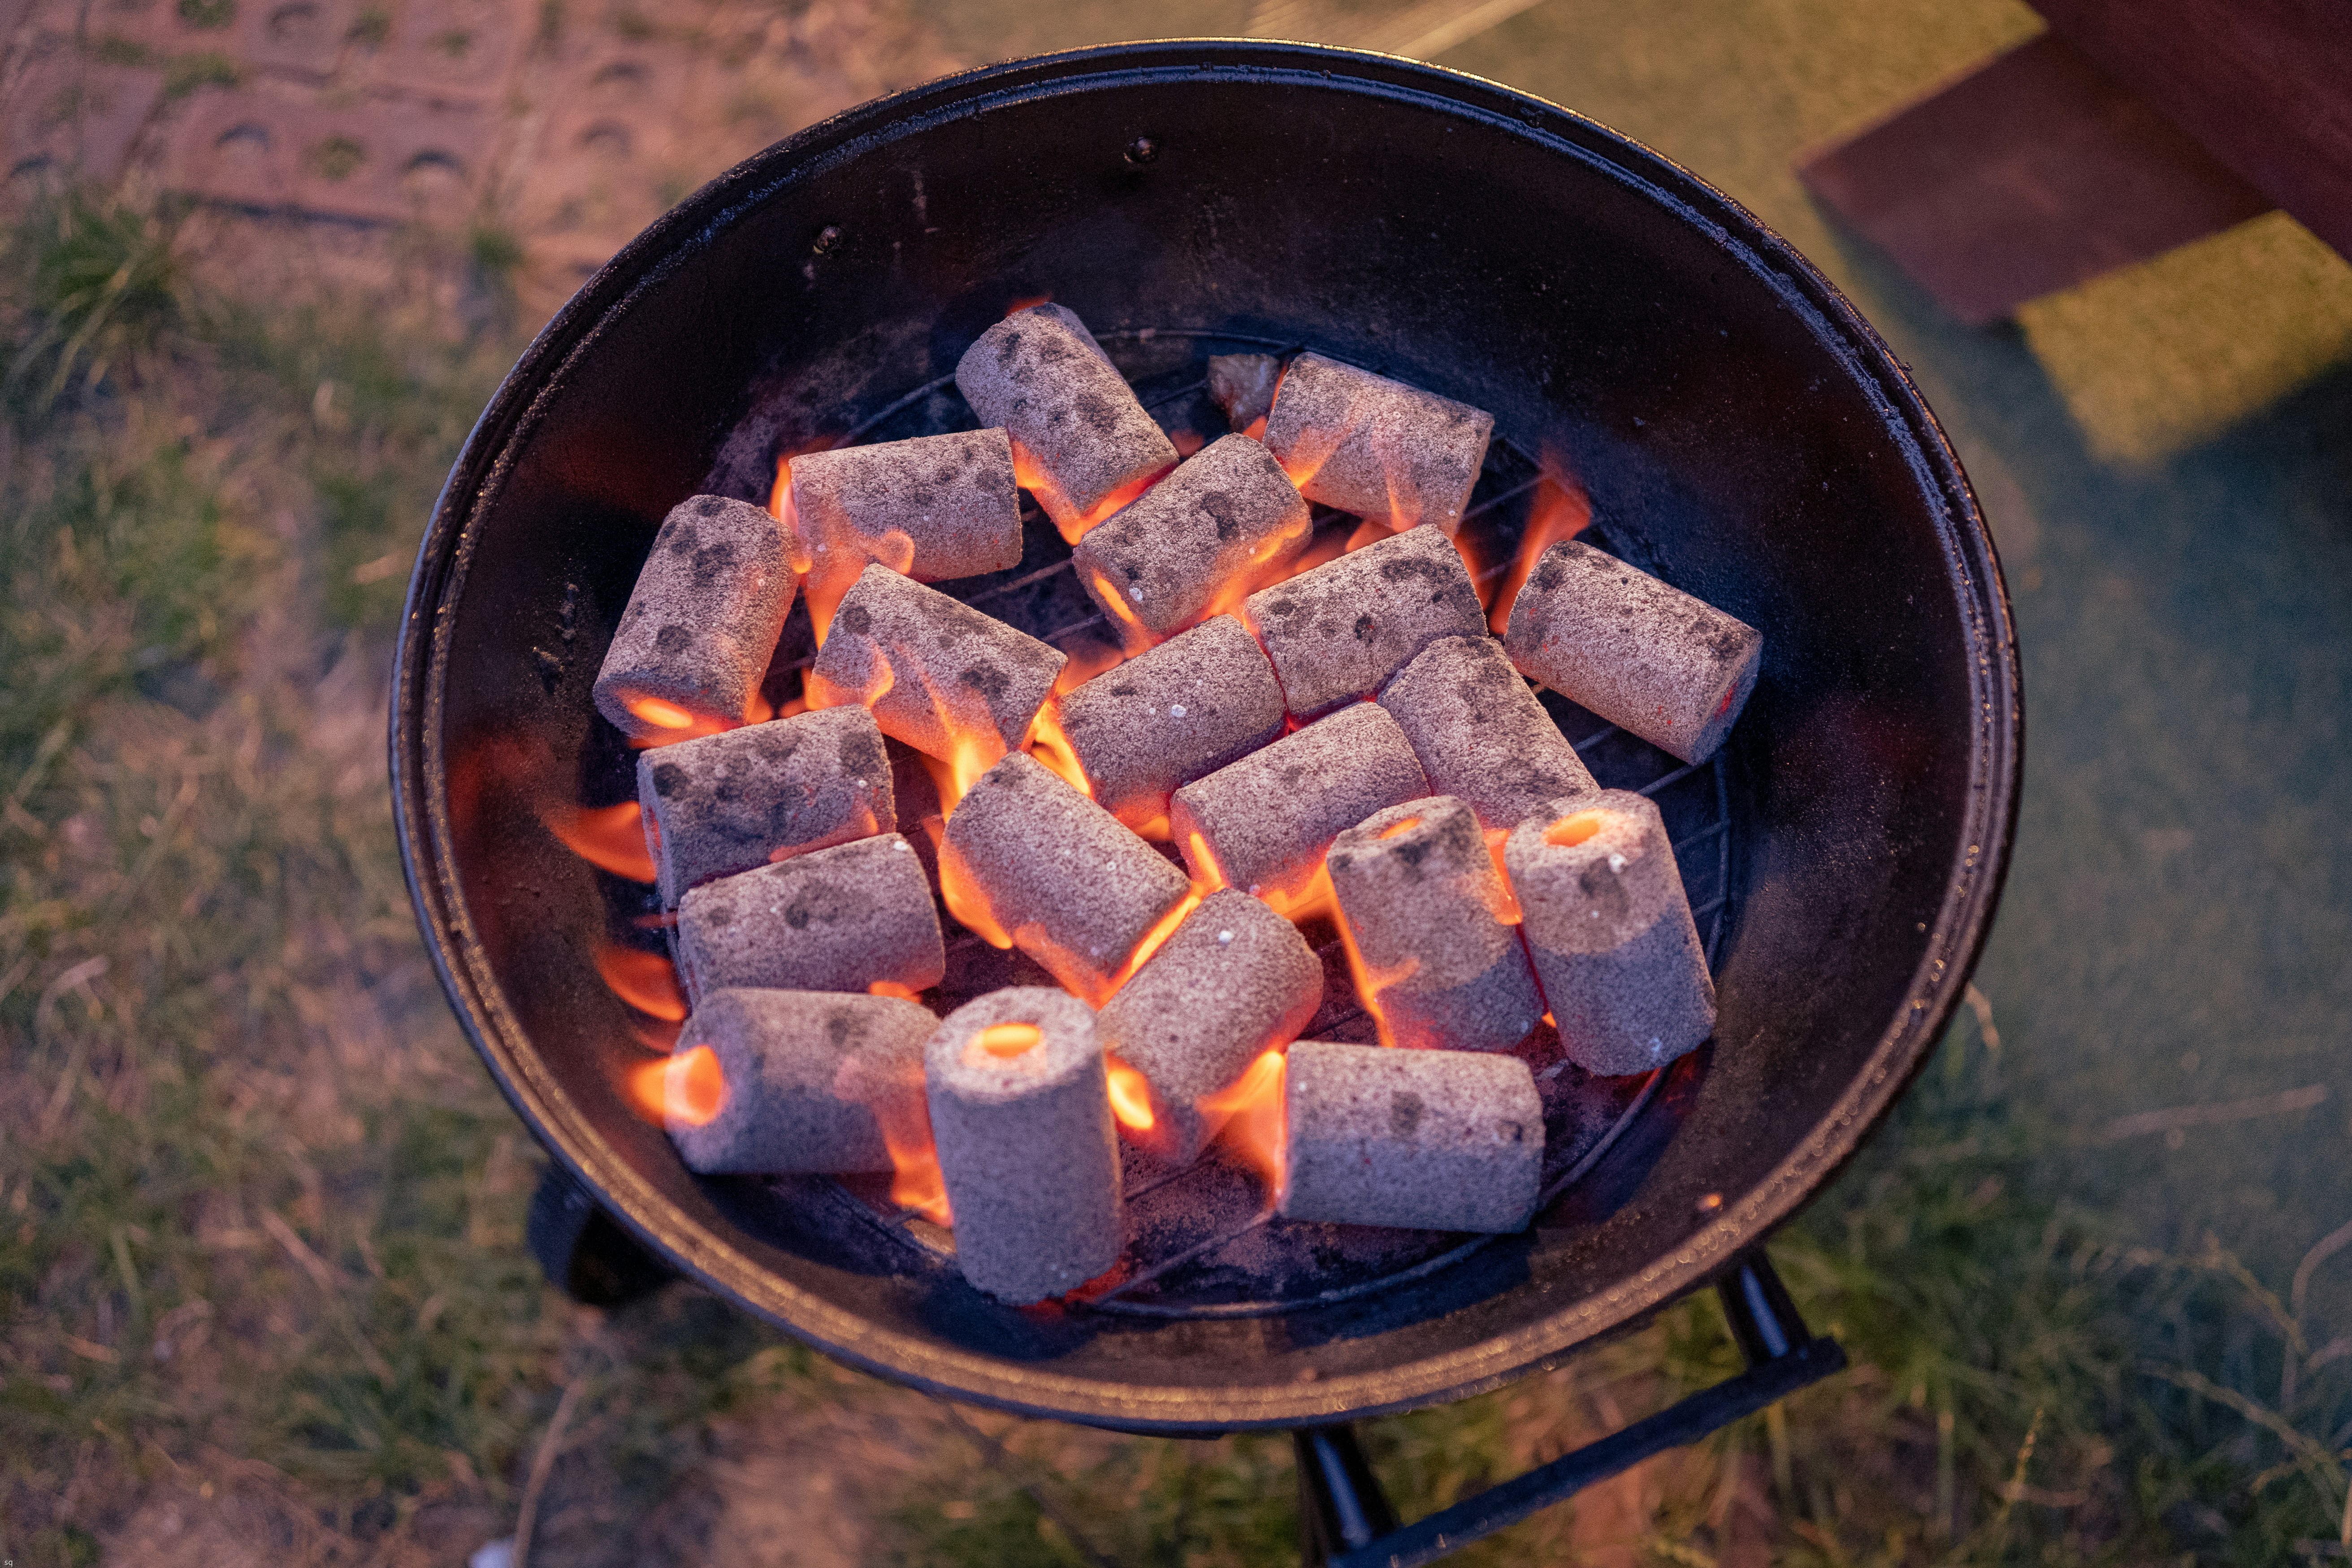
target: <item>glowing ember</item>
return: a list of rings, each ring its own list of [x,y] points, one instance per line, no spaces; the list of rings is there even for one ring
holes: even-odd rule
[[[1139,653],[1154,645],[1158,640],[1103,574],[1095,572],[1088,574],[1098,603],[1108,605],[1129,654]]]
[[[1598,810],[1589,810],[1573,814],[1556,821],[1545,833],[1545,843],[1559,847],[1573,847],[1587,842],[1609,826],[1607,814]]]
[[[976,1050],[993,1059],[1007,1060],[1025,1056],[1042,1041],[1043,1035],[1039,1026],[1024,1023],[1004,1023],[985,1027],[975,1036],[967,1051]]]
[[[1196,883],[1188,893],[1169,910],[1139,941],[1121,967],[1097,988],[1095,994],[1082,997],[1097,1009],[1137,972],[1168,940],[1210,889]]]
[[[877,980],[869,984],[867,990],[870,995],[912,1001],[918,999],[919,993],[913,989],[898,982],[887,980]]]
[[[1543,473],[1517,552],[1501,585],[1489,603],[1489,626],[1496,636],[1504,635],[1515,600],[1538,558],[1553,544],[1576,536],[1591,522],[1591,503],[1580,483],[1560,466],[1557,455],[1547,448],[1542,458]],[[1479,574],[1475,562],[1470,563],[1475,577]]]
[[[1155,1122],[1149,1083],[1143,1075],[1113,1054],[1107,1058],[1108,1097],[1115,1119],[1124,1127],[1138,1131],[1149,1131]]]
[[[573,853],[601,869],[633,881],[650,883],[656,881],[656,870],[645,829],[641,806],[634,800],[605,807],[585,809],[556,805],[542,811],[541,820],[556,838]]]
[[[1231,1086],[1200,1103],[1202,1115],[1225,1117],[1218,1141],[1264,1178],[1270,1193],[1279,1195],[1285,1163],[1284,1086],[1286,1058],[1277,1047],[1262,1054]]]
[[[659,953],[609,944],[599,951],[594,961],[599,974],[610,990],[625,1004],[655,1018],[677,1022],[686,1018],[688,1010],[670,961]]]
[[[1391,824],[1381,831],[1377,837],[1382,840],[1395,837],[1418,826],[1422,819],[1416,816],[1402,818]]]
[[[739,727],[739,723],[695,712],[662,699],[642,694],[626,697],[624,702],[633,715],[659,732],[645,738],[633,738],[629,743],[637,749],[656,747],[692,738],[719,733]]]

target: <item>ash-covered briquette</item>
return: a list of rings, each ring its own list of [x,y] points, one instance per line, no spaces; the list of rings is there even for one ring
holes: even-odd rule
[[[1732,727],[1755,685],[1760,665],[1761,634],[1746,623],[1606,553],[1576,541],[1564,541],[1545,551],[1512,606],[1506,637],[1507,650],[1520,670],[1611,722],[1693,764],[1711,755]]]
[[[1307,504],[1262,445],[1244,435],[1228,435],[1191,458],[1161,482],[1086,534],[1076,544],[1073,561],[1080,582],[1133,647],[1166,637],[1208,615],[1231,583],[1235,597],[1247,583],[1234,581],[1277,570],[1304,548],[1314,527]]]
[[[998,991],[957,1008],[930,1035],[924,1054],[931,1126],[952,1216],[957,1266],[971,1285],[1011,1304],[1024,1304],[1062,1294],[1108,1270],[1121,1248],[1120,1169],[1102,1049],[1090,1009],[1065,992],[1023,987]]]
[[[911,994],[939,984],[944,974],[944,944],[931,890],[910,843],[892,832],[816,851],[709,883],[687,892],[679,905],[677,936],[680,966],[691,999],[730,987],[863,993],[881,982]]]
[[[866,567],[842,601],[810,673],[807,694],[814,709],[858,704],[867,707],[882,732],[942,761],[951,758],[958,740],[1004,752],[1020,746],[1067,658],[1061,650],[877,563]]]
[[[1568,1057],[1597,1076],[1617,1076],[1661,1067],[1706,1040],[1716,1021],[1716,993],[1664,824],[1654,803],[1632,792],[1611,790],[1557,801],[1514,830],[1506,846],[1506,868],[1522,910],[1524,938]]]
[[[1295,357],[1283,373],[1265,432],[1265,442],[1308,500],[1402,530],[1429,522],[1449,537],[1456,531],[1479,475],[1493,430],[1494,417],[1482,410],[1310,353]]]
[[[1384,1043],[1406,1047],[1488,1051],[1508,1049],[1535,1028],[1545,1010],[1515,925],[1506,921],[1512,903],[1473,810],[1458,798],[1437,795],[1377,812],[1337,837],[1327,859],[1337,900],[1352,948],[1360,997],[1382,1027]]]
[[[616,628],[593,691],[598,710],[632,740],[655,742],[703,724],[740,724],[774,651],[798,584],[783,528],[762,509],[734,499],[706,494],[691,498],[672,510],[662,523]]]
[[[672,1060],[703,1046],[714,1052],[725,1089],[715,1116],[699,1123],[671,1107],[668,1132],[688,1168],[698,1173],[812,1173],[886,1171],[893,1168],[884,1129],[920,1130],[925,1115],[924,1045],[939,1022],[926,1008],[908,1000],[837,993],[731,988],[709,992],[685,1025]]]
[[[879,562],[919,582],[944,581],[1010,568],[1023,558],[1023,531],[1009,437],[995,427],[803,454],[788,460],[793,515],[810,558],[809,574],[853,576],[867,561]]]
[[[1203,1103],[1230,1087],[1265,1050],[1290,1041],[1313,1018],[1322,999],[1323,965],[1294,925],[1259,900],[1234,889],[1210,893],[1101,1010],[1096,1025],[1106,1047],[1143,1076],[1150,1085],[1153,1122],[1148,1131],[1129,1130],[1131,1140],[1166,1159],[1190,1164],[1226,1119]]]
[[[1347,701],[1373,695],[1433,641],[1442,637],[1484,635],[1484,612],[1462,558],[1445,536],[1434,529],[1412,529],[1349,552],[1249,596],[1245,612],[1272,661],[1291,712],[1305,718]]]
[[[1025,752],[1013,752],[982,773],[950,816],[940,848],[941,874],[953,910],[959,897],[977,897],[999,931],[1080,997],[1099,1001],[1139,944],[1191,889],[1187,878],[1131,829]]]
[[[1254,353],[1212,356],[1208,362],[1208,392],[1213,401],[1226,414],[1231,430],[1245,433],[1253,424],[1270,416],[1282,370],[1282,362],[1273,354]]]
[[[1378,700],[1405,731],[1434,792],[1465,800],[1485,829],[1507,831],[1553,799],[1597,789],[1593,777],[1495,638],[1480,636],[1439,638],[1423,649],[1384,688]]]
[[[1048,303],[1015,312],[986,331],[963,354],[955,372],[958,388],[983,421],[1007,430],[1023,467],[1022,479],[1070,543],[1131,492],[1176,467],[1179,454],[1075,313]]]
[[[709,880],[898,827],[891,770],[882,735],[866,710],[850,707],[800,714],[641,752],[637,767],[638,788],[663,905],[673,908],[687,890]]]
[[[1197,879],[1268,898],[1297,895],[1312,880],[1335,837],[1376,811],[1425,795],[1427,783],[1402,731],[1389,714],[1374,704],[1361,703],[1339,710],[1174,792],[1171,831]]]
[[[1219,615],[1088,680],[1059,699],[1060,722],[1092,787],[1094,799],[1131,828],[1165,830],[1173,790],[1256,751],[1284,733],[1285,706],[1272,667],[1254,637],[1234,616]]]
[[[1528,1223],[1538,1192],[1545,1133],[1540,1100],[1528,1063],[1515,1056],[1451,1051],[1416,1051],[1299,1040],[1287,1051],[1285,1092],[1286,1163],[1279,1212],[1294,1220],[1482,1232],[1511,1232]]]

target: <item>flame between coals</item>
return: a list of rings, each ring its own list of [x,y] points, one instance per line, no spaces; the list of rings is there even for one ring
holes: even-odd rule
[[[1488,605],[1490,628],[1497,637],[1507,632],[1511,607],[1539,557],[1555,543],[1578,536],[1591,522],[1591,506],[1588,495],[1550,448],[1544,449],[1541,458],[1542,474],[1512,563]],[[1471,563],[1475,577],[1478,568]]]
[[[1073,508],[1050,474],[1017,438],[1010,438],[1016,485],[1030,491],[1052,520],[1066,542],[1075,547],[1085,533],[1131,502],[1174,470],[1173,464],[1125,482],[1080,512]]]
[[[662,954],[608,943],[598,950],[593,964],[607,987],[627,1005],[656,1019],[676,1022],[684,1021],[688,1012],[671,962]]]
[[[1270,1192],[1279,1198],[1285,1168],[1286,1141],[1284,1090],[1286,1059],[1282,1047],[1265,1050],[1232,1085],[1200,1102],[1199,1109],[1204,1117],[1225,1117],[1217,1140],[1264,1178]]]
[[[1106,1058],[1108,1099],[1115,1120],[1123,1127],[1138,1132],[1150,1131],[1156,1122],[1149,1081],[1142,1074],[1111,1052]]]
[[[1508,878],[1505,861],[1505,850],[1511,830],[1507,828],[1486,829],[1483,835],[1495,871],[1487,900],[1490,911],[1499,924],[1517,925],[1523,922],[1523,912]]]
[[[702,1128],[717,1119],[725,1107],[729,1089],[717,1054],[709,1046],[698,1047],[632,1068],[626,1079],[628,1096],[639,1111],[653,1121]]]
[[[994,947],[1010,950],[1013,939],[996,918],[986,895],[951,842],[942,837],[938,847],[938,863],[941,896],[951,916],[973,933]]]
[[[605,807],[579,807],[556,803],[541,808],[541,819],[552,835],[574,854],[601,869],[633,881],[651,883],[656,879],[656,867],[647,839],[641,805],[637,801],[627,801]]]
[[[907,1097],[877,1110],[877,1120],[894,1171],[889,1197],[896,1204],[943,1227],[952,1226],[952,1215],[928,1117],[919,1095]]]
[[[1091,799],[1094,788],[1061,721],[1057,701],[1050,697],[1041,708],[1033,722],[1025,748],[1042,764]]]
[[[1380,1045],[1391,1048],[1397,1046],[1393,1029],[1380,998],[1384,991],[1412,977],[1418,971],[1418,956],[1408,957],[1397,965],[1372,966],[1363,957],[1348,921],[1335,911],[1335,922],[1360,1003],[1375,1024]]]

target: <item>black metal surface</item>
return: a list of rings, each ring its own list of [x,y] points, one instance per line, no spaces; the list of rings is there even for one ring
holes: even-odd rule
[[[591,1306],[612,1308],[637,1300],[677,1278],[677,1273],[614,1220],[562,1166],[551,1163],[543,1170],[526,1218],[526,1242],[548,1280],[576,1300]]]
[[[1302,1562],[1311,1568],[1319,1568],[1336,1556],[1362,1548],[1396,1530],[1399,1523],[1352,1426],[1345,1424],[1301,1428],[1292,1432],[1299,1489],[1299,1521]]]
[[[1822,278],[1734,205],[1659,158],[1585,120],[1484,82],[1402,61],[1290,46],[1213,41],[1088,50],[954,77],[822,124],[729,173],[635,241],[556,318],[499,390],[446,488],[420,555],[394,678],[393,764],[404,852],[421,921],[457,1010],[505,1091],[559,1160],[665,1258],[813,1342],[877,1371],[957,1397],[1127,1428],[1187,1431],[1317,1424],[1462,1396],[1554,1361],[1717,1275],[1818,1188],[1890,1106],[1955,1006],[1997,896],[2014,812],[2021,724],[2014,647],[1991,545],[1953,457],[1898,363]],[[764,497],[778,453],[837,439],[948,373],[965,344],[1014,300],[1051,292],[1108,335],[1138,382],[1183,357],[1144,327],[1306,343],[1485,406],[1523,451],[1552,453],[1585,484],[1611,546],[1764,630],[1766,670],[1723,762],[1727,832],[1717,1041],[1663,1077],[1648,1108],[1535,1226],[1399,1286],[1265,1318],[1184,1319],[1001,1308],[946,1278],[907,1271],[900,1245],[824,1209],[687,1173],[625,1092],[646,1047],[593,966],[623,894],[549,834],[549,808],[607,805],[627,762],[586,698],[610,630],[662,512],[697,489]]]
[[[1306,1533],[1306,1562],[1332,1568],[1422,1568],[1670,1448],[1688,1445],[1845,1367],[1847,1358],[1835,1340],[1811,1337],[1760,1248],[1716,1283],[1718,1296],[1748,1370],[1646,1418],[1402,1529],[1373,1530],[1340,1537]],[[1360,1521],[1387,1504],[1350,1432],[1345,1438],[1357,1468],[1328,1464],[1308,1469],[1307,1433],[1299,1433],[1301,1493],[1319,1490],[1311,1504],[1317,1516]],[[1322,1543],[1344,1538],[1344,1552]]]

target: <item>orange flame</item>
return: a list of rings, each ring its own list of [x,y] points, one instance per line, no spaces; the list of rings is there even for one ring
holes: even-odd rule
[[[1160,638],[1145,626],[1129,604],[1102,573],[1097,571],[1087,574],[1098,604],[1103,605],[1117,626],[1127,654],[1139,654],[1156,645]]]
[[[1507,630],[1511,607],[1539,557],[1553,544],[1576,536],[1591,522],[1591,502],[1580,484],[1561,467],[1556,453],[1547,449],[1542,456],[1543,474],[1518,546],[1508,571],[1489,605],[1489,626],[1497,637]]]
[[[615,995],[639,1011],[657,1019],[681,1022],[687,1016],[687,1006],[670,961],[661,953],[609,944],[598,950],[594,962],[600,976]]]
[[[952,918],[984,941],[1000,949],[1011,949],[1013,939],[996,918],[985,893],[952,843],[942,837],[938,847],[939,876],[941,896]]]
[[[1139,1132],[1148,1131],[1156,1124],[1149,1082],[1141,1073],[1112,1053],[1107,1056],[1108,1093],[1114,1116],[1121,1126]]]
[[[1057,701],[1050,697],[1041,707],[1032,725],[1026,747],[1037,761],[1091,799],[1095,794],[1093,786],[1061,721]]]
[[[1312,873],[1295,889],[1259,889],[1256,895],[1278,914],[1297,924],[1324,916],[1338,917],[1336,895],[1326,863],[1318,861]]]
[[[673,1121],[694,1127],[708,1126],[724,1110],[729,1089],[717,1054],[706,1045],[632,1068],[626,1079],[629,1098],[641,1112],[655,1121]]]
[[[1279,1194],[1286,1163],[1284,1096],[1286,1058],[1279,1046],[1262,1053],[1232,1085],[1198,1103],[1202,1116],[1226,1118],[1218,1138],[1244,1163],[1265,1179],[1270,1192]]]
[[[1287,579],[1306,569],[1299,558],[1300,547],[1313,531],[1311,517],[1260,542],[1244,565],[1218,587],[1205,608],[1194,619],[1193,625],[1219,615],[1233,615],[1247,623],[1244,609],[1248,596]]]
[[[1051,519],[1066,542],[1074,546],[1085,533],[1138,498],[1174,469],[1172,464],[1128,480],[1083,510],[1074,507],[1048,471],[1017,438],[1010,438],[1016,484],[1030,491]]]
[[[662,699],[638,693],[624,698],[624,704],[636,719],[656,728],[656,734],[630,738],[630,744],[636,749],[647,749],[725,731],[740,727],[740,722],[690,710]]]
[[[1368,519],[1360,522],[1356,529],[1349,533],[1343,547],[1343,553],[1350,552],[1394,536],[1399,531],[1381,521]]]
[[[1334,919],[1359,1001],[1374,1023],[1381,1047],[1395,1047],[1399,1043],[1380,998],[1381,993],[1409,978],[1418,971],[1419,958],[1409,956],[1401,963],[1389,966],[1373,966],[1364,959],[1344,914]]]
[[[606,807],[582,808],[558,804],[542,808],[541,820],[554,837],[576,855],[599,868],[635,882],[651,883],[656,879],[656,867],[647,841],[641,805],[634,800]]]
[[[919,994],[915,990],[900,983],[888,980],[876,980],[867,986],[868,995],[912,1001],[917,999]]]
[[[916,1093],[877,1107],[877,1115],[894,1173],[889,1195],[893,1202],[943,1227],[952,1225],[952,1215],[922,1096]]]
[[[1489,909],[1495,918],[1500,924],[1516,925],[1523,922],[1523,912],[1508,878],[1505,861],[1505,850],[1511,830],[1507,827],[1485,830],[1484,837],[1496,874],[1488,893]]]

